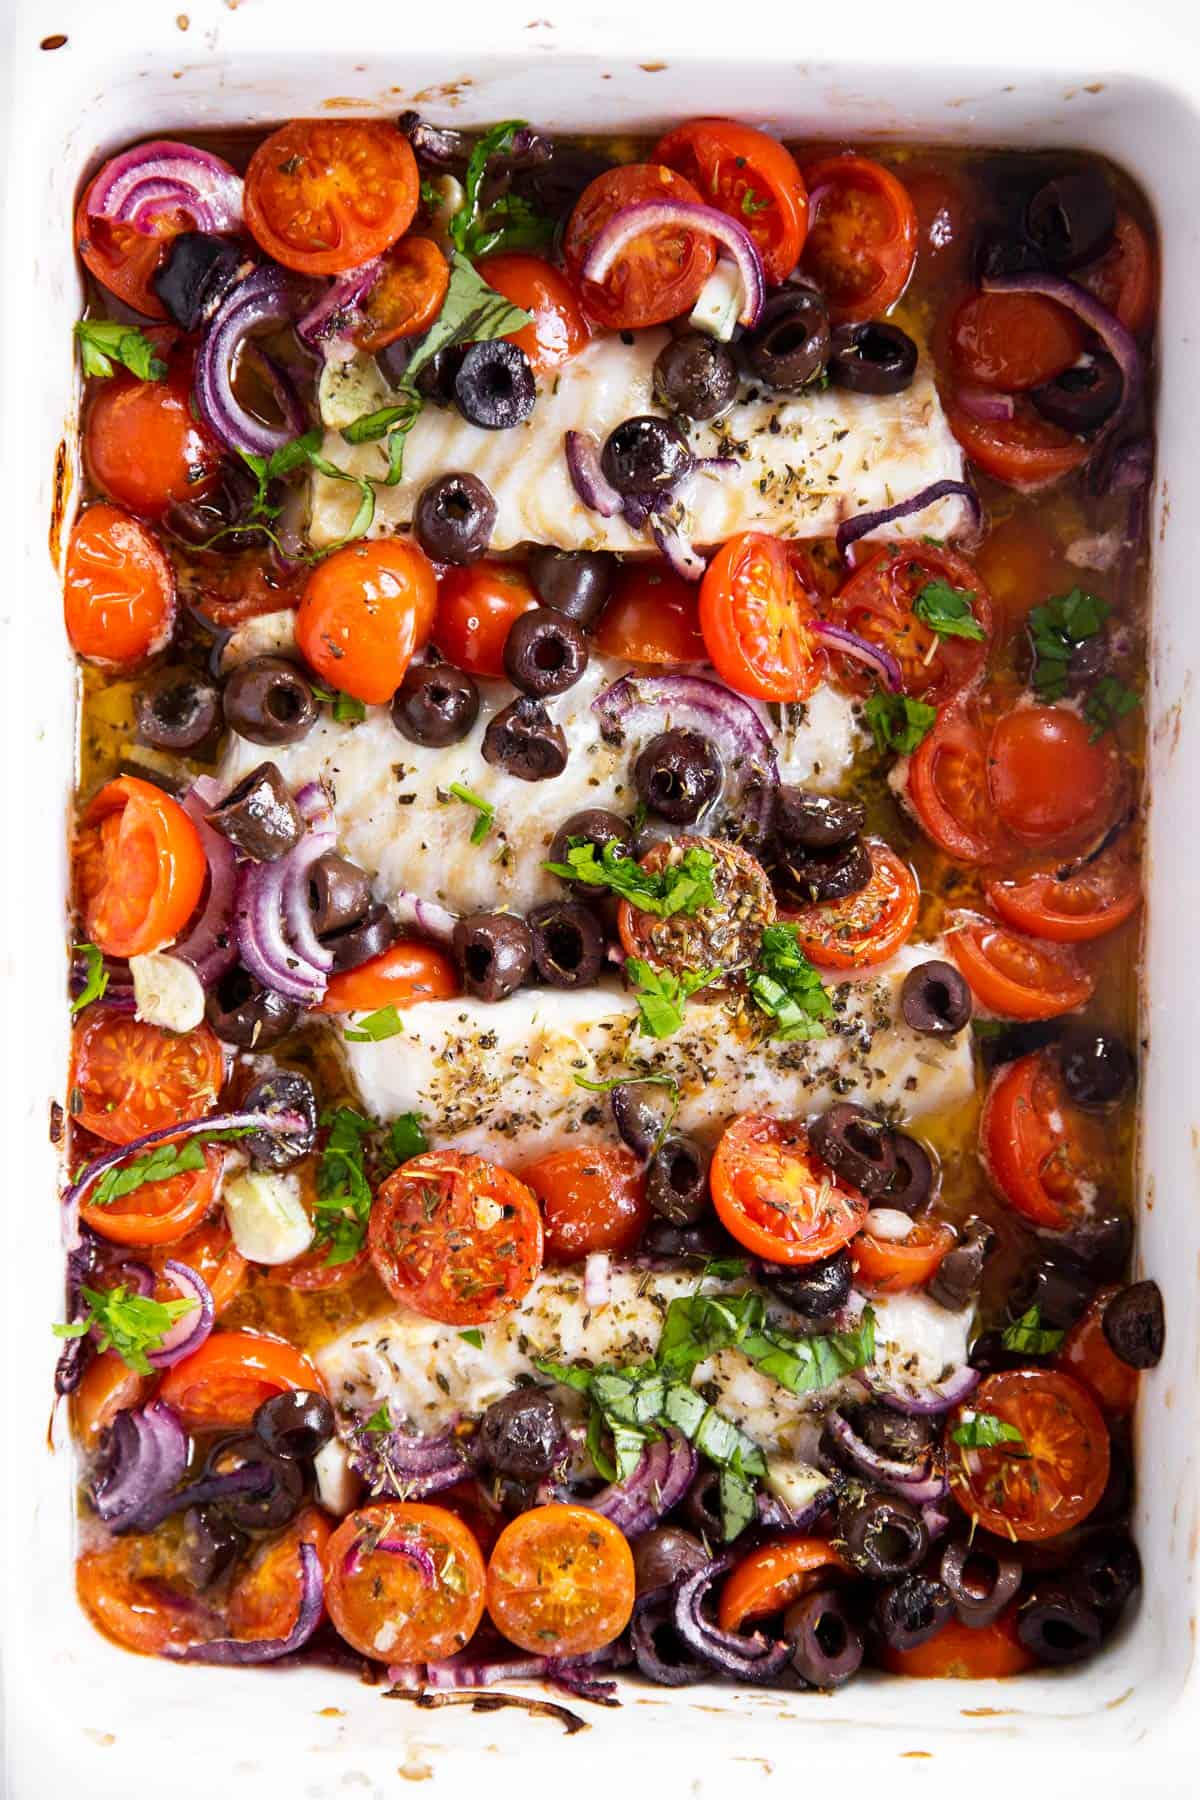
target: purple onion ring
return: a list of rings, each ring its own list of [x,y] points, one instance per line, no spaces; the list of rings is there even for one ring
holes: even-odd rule
[[[739,1561],[740,1552],[731,1549],[680,1581],[675,1593],[673,1621],[678,1636],[711,1667],[750,1682],[764,1682],[778,1675],[790,1657],[790,1645],[784,1640],[771,1640],[758,1631],[748,1634],[724,1632],[704,1615],[702,1606],[713,1584]]]
[[[267,457],[303,432],[306,421],[303,407],[290,384],[279,392],[286,416],[282,427],[270,426],[250,413],[238,399],[233,386],[233,370],[240,348],[255,328],[289,323],[294,307],[294,291],[282,271],[273,266],[259,268],[231,290],[212,317],[202,338],[195,362],[194,393],[202,419],[224,445],[232,451]]]
[[[621,495],[607,480],[601,468],[600,447],[594,435],[586,431],[570,430],[564,436],[564,446],[569,475],[577,495],[585,506],[606,518],[616,517],[622,511],[624,502]]]
[[[98,217],[129,226],[142,235],[153,236],[155,224],[164,213],[179,210],[186,212],[197,230],[213,233],[231,233],[242,229],[243,180],[227,162],[207,151],[172,140],[151,140],[113,158],[101,170],[88,195],[88,217]]]
[[[323,294],[296,322],[296,333],[303,342],[312,348],[336,335],[375,286],[382,272],[382,260],[377,258],[332,279]]]
[[[635,1469],[624,1481],[611,1484],[589,1499],[579,1503],[601,1514],[618,1527],[626,1538],[635,1538],[650,1529],[682,1500],[695,1476],[698,1459],[694,1448],[682,1434],[670,1428],[664,1437],[646,1446]]]
[[[920,1387],[897,1387],[877,1370],[869,1366],[858,1371],[859,1378],[865,1381],[879,1400],[894,1411],[921,1416],[932,1416],[946,1412],[969,1396],[979,1383],[981,1376],[977,1370],[964,1363],[936,1382]]]
[[[301,1581],[300,1603],[296,1623],[285,1637],[249,1640],[217,1639],[190,1646],[180,1651],[168,1650],[167,1654],[179,1660],[230,1665],[250,1665],[272,1661],[299,1650],[312,1636],[321,1620],[324,1595],[321,1562],[316,1549],[309,1543],[298,1545]]]
[[[220,785],[210,777],[199,777],[181,804],[197,828],[209,867],[208,891],[201,912],[185,938],[175,943],[168,954],[190,966],[206,990],[215,984],[233,967],[237,959],[233,919],[236,876],[236,855],[232,843],[208,824],[206,813],[214,809],[222,796]]]
[[[910,498],[887,508],[865,511],[839,524],[836,534],[836,548],[843,557],[857,540],[880,527],[922,511],[942,499],[955,496],[965,499],[972,508],[976,530],[981,527],[983,519],[982,505],[974,489],[962,481],[943,479],[929,485]]]
[[[652,230],[679,228],[707,233],[726,248],[737,268],[742,292],[737,320],[746,328],[754,327],[761,313],[765,296],[765,279],[761,256],[751,234],[733,218],[719,209],[691,201],[661,199],[634,202],[620,209],[596,234],[581,269],[584,280],[603,283],[620,255],[633,239]]]
[[[184,1298],[190,1298],[195,1304],[168,1329],[158,1350],[147,1352],[147,1360],[157,1369],[168,1369],[200,1347],[212,1332],[215,1314],[213,1295],[207,1284],[191,1266],[169,1258],[164,1265],[164,1271]]]
[[[895,656],[885,647],[874,643],[842,627],[819,620],[812,626],[813,634],[830,650],[862,663],[874,674],[885,689],[894,693],[900,692],[903,685],[903,673]]]

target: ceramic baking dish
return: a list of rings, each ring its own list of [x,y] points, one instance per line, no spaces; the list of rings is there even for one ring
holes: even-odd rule
[[[279,0],[17,0],[12,53],[0,67],[12,87],[0,332],[5,568],[3,595],[7,817],[4,860],[4,1281],[3,1543],[7,1794],[26,1800],[72,1795],[299,1796],[395,1794],[400,1780],[434,1779],[439,1792],[507,1796],[550,1785],[580,1797],[636,1779],[639,1791],[674,1797],[837,1780],[945,1795],[1061,1781],[1097,1794],[1196,1792],[1200,1680],[1194,1665],[1200,1523],[1200,1094],[1192,1032],[1200,1010],[1200,844],[1194,799],[1200,780],[1200,614],[1194,581],[1200,547],[1200,436],[1193,378],[1200,251],[1194,172],[1200,161],[1200,33],[1191,3],[1043,7],[1010,0],[1001,15],[928,4],[902,12],[867,0],[822,19],[801,8],[714,17],[663,6],[588,21],[466,0],[433,8]],[[391,114],[408,105],[461,125],[521,114],[551,130],[650,131],[697,112],[728,112],[791,136],[1086,147],[1110,154],[1144,184],[1159,212],[1165,263],[1160,339],[1159,471],[1154,500],[1155,624],[1149,696],[1151,819],[1139,1263],[1162,1283],[1169,1322],[1165,1362],[1142,1383],[1137,1527],[1146,1569],[1143,1603],[1098,1663],[1003,1684],[862,1680],[835,1696],[631,1688],[619,1713],[590,1709],[590,1732],[567,1740],[555,1724],[514,1712],[420,1711],[330,1672],[237,1672],[135,1660],[98,1638],[77,1610],[72,1590],[72,1458],[65,1444],[48,1454],[46,1428],[62,1277],[47,1119],[66,1066],[63,958],[66,803],[72,779],[74,686],[52,558],[75,492],[71,326],[80,300],[69,226],[78,181],[117,145],[138,137],[320,113]]]

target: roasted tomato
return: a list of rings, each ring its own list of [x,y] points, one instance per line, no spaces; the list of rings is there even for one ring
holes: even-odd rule
[[[442,308],[449,285],[449,265],[439,246],[429,238],[413,235],[403,237],[385,256],[380,274],[359,307],[362,322],[355,329],[355,341],[361,350],[371,354],[395,341],[427,331]]]
[[[660,163],[623,164],[598,175],[583,192],[569,219],[563,243],[564,262],[589,317],[610,330],[643,328],[689,312],[716,262],[714,242],[708,233],[674,225],[653,227],[633,238],[622,250],[602,282],[584,278],[583,269],[594,241],[611,219],[631,205],[656,200],[701,202],[702,197],[693,184]]]
[[[213,1205],[224,1152],[216,1144],[203,1147],[203,1166],[162,1180],[147,1182],[106,1205],[82,1205],[79,1216],[88,1227],[112,1242],[131,1246],[176,1245],[193,1231]]]
[[[502,1634],[522,1650],[568,1659],[585,1655],[613,1641],[627,1625],[633,1609],[635,1586],[634,1561],[627,1541],[617,1526],[592,1508],[558,1504],[536,1507],[519,1515],[502,1531],[488,1563],[486,1592],[488,1613]]]
[[[775,919],[775,902],[770,883],[761,865],[742,847],[715,839],[685,835],[655,844],[641,860],[641,867],[653,873],[682,863],[692,848],[712,857],[712,883],[716,902],[689,915],[681,910],[664,919],[636,907],[630,900],[621,900],[617,924],[626,955],[679,975],[712,970],[716,980],[751,963],[759,953],[762,929]]]
[[[1069,708],[1052,706],[1019,707],[996,721],[988,745],[988,792],[1002,824],[1024,843],[1039,846],[1062,843],[1102,828],[1112,816],[1120,781],[1120,757],[1108,740],[1093,741],[1088,724]]]
[[[935,1636],[903,1652],[881,1644],[878,1652],[881,1665],[894,1674],[920,1678],[945,1679],[996,1679],[1014,1675],[1034,1666],[1037,1658],[1021,1644],[1016,1632],[1016,1609],[1015,1604],[987,1626],[966,1626],[952,1616]]]
[[[316,1506],[307,1506],[283,1533],[257,1547],[245,1569],[237,1577],[231,1589],[226,1612],[227,1629],[234,1638],[248,1641],[286,1638],[298,1623],[302,1591],[301,1545],[308,1544],[323,1558],[333,1530],[326,1516]]]
[[[200,1118],[213,1110],[223,1079],[223,1056],[219,1042],[205,1024],[188,1033],[171,1033],[104,1003],[89,1007],[74,1027],[68,1109],[75,1122],[109,1142],[123,1144],[181,1120]]]
[[[989,1375],[947,1421],[945,1448],[952,1495],[971,1519],[998,1536],[1025,1542],[1055,1537],[1081,1523],[1098,1504],[1108,1479],[1110,1455],[1108,1434],[1102,1417],[1090,1395],[1072,1378],[1054,1370],[1022,1369]],[[991,1446],[970,1446],[958,1441],[979,1421],[999,1421],[1017,1434]]]
[[[183,807],[160,788],[137,777],[122,775],[106,784],[88,806],[75,847],[76,888],[89,939],[108,955],[125,958],[162,949],[179,936],[199,904],[207,873],[207,861],[197,827]]]
[[[1074,278],[1114,313],[1130,332],[1140,335],[1151,323],[1157,296],[1157,274],[1154,250],[1148,235],[1128,211],[1118,207],[1113,243],[1103,256],[1077,273]]]
[[[950,326],[950,356],[955,374],[960,383],[1011,392],[1034,388],[1052,380],[1078,361],[1083,349],[1083,333],[1074,315],[1056,302],[1037,294],[974,292],[959,304]]]
[[[173,570],[153,533],[133,517],[114,506],[96,502],[81,513],[72,532],[66,560],[64,587],[64,621],[70,644],[80,656],[103,666],[121,669],[131,668],[164,647],[171,635],[175,616],[175,582]]]
[[[171,1283],[169,1292],[162,1279],[163,1266],[168,1258],[178,1260],[196,1271],[206,1283],[213,1297],[215,1316],[219,1319],[240,1291],[245,1281],[248,1265],[234,1245],[231,1231],[222,1211],[203,1222],[178,1242],[155,1250],[147,1259],[159,1278],[159,1299],[178,1298],[178,1290]]]
[[[76,1565],[76,1590],[81,1605],[97,1629],[126,1649],[145,1655],[172,1656],[221,1634],[220,1618],[187,1588],[175,1540],[158,1531],[147,1535],[130,1535],[112,1539],[105,1547],[86,1551]]]
[[[988,882],[985,892],[989,903],[1006,923],[1031,935],[1062,943],[1090,941],[1116,929],[1133,916],[1142,900],[1137,858],[1125,842],[1118,842],[1094,859],[1073,868],[1051,867],[1023,877]]]
[[[152,279],[164,259],[172,239],[193,227],[192,217],[181,208],[160,212],[152,219],[152,231],[144,232],[131,225],[90,213],[93,194],[106,173],[107,165],[85,190],[77,208],[74,225],[76,250],[86,267],[103,287],[145,318],[160,320],[167,318],[166,309],[152,286]]]
[[[1002,837],[987,791],[988,733],[968,695],[946,708],[908,761],[906,799],[925,835],[950,858],[967,863],[984,863],[995,859],[1000,851]]]
[[[499,679],[504,677],[504,647],[515,618],[538,605],[537,596],[520,567],[484,560],[468,566],[447,568],[439,581],[433,639],[435,646],[449,662],[473,675]]]
[[[624,1146],[591,1145],[560,1149],[523,1168],[522,1175],[542,1203],[547,1259],[570,1263],[595,1252],[625,1253],[636,1247],[649,1216],[644,1167]]]
[[[783,1537],[749,1551],[728,1575],[719,1597],[717,1623],[723,1632],[741,1632],[747,1623],[782,1612],[819,1581],[826,1580],[830,1572],[847,1573],[847,1565],[829,1540],[815,1537]]]
[[[890,652],[900,666],[904,693],[937,706],[979,681],[987,658],[992,624],[990,596],[974,566],[954,552],[926,545],[890,544],[853,571],[836,595],[829,614],[832,621]],[[855,691],[863,687],[861,667],[835,655],[832,660]],[[925,618],[940,619],[954,626],[953,631],[935,631]],[[964,615],[955,618],[938,609],[939,594],[951,611]]]
[[[307,662],[323,681],[371,705],[389,702],[414,655],[429,640],[437,605],[437,582],[431,563],[416,543],[392,538],[348,544],[319,563],[308,578],[296,621],[296,642]]]
[[[1068,1333],[1055,1359],[1055,1365],[1070,1375],[1088,1390],[1106,1413],[1121,1416],[1132,1412],[1138,1392],[1138,1372],[1115,1354],[1103,1330],[1103,1317],[1108,1304],[1121,1290],[1117,1285],[1099,1289],[1084,1312]]]
[[[245,176],[244,207],[247,229],[269,257],[308,276],[341,274],[379,256],[407,230],[418,205],[419,179],[415,158],[407,138],[394,125],[379,120],[293,120],[266,138],[254,152]]]
[[[841,1182],[811,1150],[803,1123],[748,1112],[728,1125],[716,1148],[709,1173],[715,1209],[728,1232],[754,1254],[773,1262],[802,1265],[823,1259],[850,1241],[861,1229],[868,1212],[868,1200]]]
[[[318,1011],[329,1013],[376,1010],[390,1004],[402,1009],[429,1000],[453,998],[461,991],[456,967],[451,958],[439,949],[415,939],[402,939],[365,963],[331,976]]]
[[[863,321],[879,317],[899,299],[909,281],[917,251],[917,218],[905,185],[880,164],[858,156],[846,154],[827,158],[806,167],[803,172],[809,195],[809,229],[801,264],[825,294],[834,323]]]
[[[248,1428],[260,1403],[288,1389],[324,1393],[324,1385],[314,1363],[285,1340],[255,1331],[214,1331],[200,1347],[167,1370],[160,1387],[160,1397],[176,1408],[189,1432]]]
[[[159,519],[172,503],[198,501],[210,493],[219,478],[222,448],[193,412],[191,356],[174,356],[164,380],[139,380],[124,371],[96,384],[87,411],[84,435],[84,456],[94,483],[112,500],[148,518]]]
[[[494,290],[532,316],[532,323],[509,335],[508,340],[524,350],[536,375],[545,375],[567,363],[590,340],[589,326],[571,287],[559,270],[544,258],[516,252],[503,252],[483,258],[477,265],[480,274]]]
[[[655,664],[683,664],[705,661],[707,653],[699,622],[697,588],[661,562],[628,562],[621,566],[612,595],[605,607],[594,636],[595,647],[603,654],[617,660]]]
[[[677,127],[660,140],[654,151],[655,160],[678,171],[692,183],[707,203],[729,214],[748,231],[759,249],[767,282],[782,283],[799,260],[807,229],[808,200],[803,177],[793,156],[780,142],[759,130],[721,118],[702,118]]]
[[[465,1648],[483,1616],[485,1573],[482,1555],[471,1531],[456,1514],[441,1506],[386,1501],[356,1510],[343,1520],[327,1544],[325,1560],[326,1604],[336,1630],[352,1647],[371,1660],[403,1663],[439,1661]]]
[[[951,1225],[930,1216],[913,1219],[907,1236],[899,1240],[872,1235],[869,1214],[866,1228],[856,1236],[850,1247],[857,1274],[858,1285],[866,1292],[881,1296],[923,1287],[932,1279],[945,1256],[958,1239]]]
[[[708,655],[720,675],[735,691],[769,702],[799,702],[808,699],[821,680],[826,664],[813,628],[817,620],[813,603],[819,591],[806,550],[794,543],[762,532],[746,532],[729,539],[708,565],[700,588],[700,625]]]
[[[85,1452],[93,1452],[98,1448],[101,1435],[113,1422],[118,1412],[142,1405],[153,1391],[154,1380],[130,1369],[116,1350],[110,1349],[97,1355],[88,1365],[71,1398],[71,1418],[74,1434]]]
[[[1076,1108],[1066,1095],[1056,1064],[1046,1052],[1034,1053],[1004,1067],[994,1076],[983,1110],[980,1128],[981,1153],[992,1183],[1004,1199],[1033,1226],[1062,1231],[1091,1208],[1111,1166],[1111,1150],[1100,1122]]]
[[[1054,1018],[1087,1004],[1095,984],[1067,946],[1039,942],[981,917],[954,921],[947,939],[949,950],[981,1007],[1001,1017],[1026,1020]]]
[[[1090,455],[1090,444],[1040,416],[1029,402],[1018,399],[1012,419],[984,419],[976,417],[951,393],[945,397],[945,413],[951,429],[968,456],[990,477],[1022,491],[1035,491],[1080,468]]]
[[[844,899],[814,903],[784,915],[797,931],[799,945],[816,968],[845,970],[872,967],[889,959],[911,934],[916,923],[920,899],[919,885],[910,867],[880,839],[867,839],[872,866],[872,877],[861,891]]]

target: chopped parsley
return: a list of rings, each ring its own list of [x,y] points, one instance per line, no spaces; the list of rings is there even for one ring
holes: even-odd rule
[[[1041,1323],[1040,1309],[1034,1303],[1014,1322],[1004,1328],[1000,1337],[1004,1347],[1019,1354],[1042,1355],[1054,1353],[1062,1344],[1065,1334],[1062,1330],[1044,1328]]]
[[[106,991],[109,983],[109,974],[104,965],[103,954],[94,943],[85,942],[73,946],[74,953],[84,957],[86,968],[85,983],[78,996],[71,1002],[70,1011],[74,1015],[91,1003],[100,1000]]]
[[[905,695],[877,691],[865,701],[863,709],[864,718],[880,751],[893,751],[903,755],[911,754],[918,748],[938,717],[936,707]]]
[[[123,1284],[108,1290],[81,1289],[81,1296],[87,1308],[86,1315],[68,1324],[54,1325],[54,1333],[61,1338],[78,1338],[95,1328],[100,1351],[114,1349],[127,1366],[143,1376],[155,1374],[148,1353],[160,1349],[167,1333],[179,1318],[198,1307],[198,1300],[185,1298],[164,1302],[132,1292]]]
[[[951,1432],[951,1437],[955,1443],[968,1448],[988,1448],[1008,1444],[1024,1446],[1025,1441],[1020,1429],[990,1413],[966,1410]]]
[[[1031,682],[1040,698],[1050,701],[1061,699],[1067,691],[1069,662],[1073,651],[1078,645],[1100,633],[1111,609],[1104,600],[1076,586],[1069,594],[1051,597],[1045,604],[1032,608],[1028,617],[1028,627],[1035,659]]]
[[[563,879],[607,889],[628,900],[634,908],[665,919],[679,913],[690,916],[717,903],[713,882],[714,859],[711,853],[691,845],[680,861],[652,870],[645,869],[615,842],[606,842],[598,856],[594,842],[582,839],[569,839],[566,863],[544,863],[543,867]]]
[[[115,363],[119,363],[143,380],[162,380],[167,374],[167,364],[156,355],[153,345],[140,328],[116,322],[100,320],[80,320],[74,327],[75,336],[79,344],[84,376],[103,378],[112,377]]]
[[[1083,718],[1091,726],[1090,741],[1095,742],[1117,723],[1120,719],[1136,709],[1140,704],[1140,696],[1113,675],[1101,677],[1088,694],[1083,704]]]
[[[473,260],[498,251],[545,249],[554,236],[554,221],[541,215],[527,198],[510,190],[502,193],[485,206],[481,201],[490,160],[509,152],[518,133],[526,127],[522,119],[503,121],[484,133],[473,146],[464,177],[464,203],[449,222],[449,233],[458,252]]]
[[[439,208],[442,202],[442,195],[434,182],[427,177],[422,177],[419,186],[419,198],[421,205],[435,210]]]
[[[373,1195],[364,1167],[366,1141],[373,1129],[372,1121],[347,1106],[340,1106],[321,1120],[329,1126],[329,1136],[317,1167],[314,1212],[314,1246],[329,1245],[326,1266],[336,1266],[352,1261],[364,1245]]]
[[[483,1348],[483,1339],[482,1332],[477,1328],[472,1327],[459,1331],[459,1338],[478,1350]]]
[[[351,695],[312,683],[312,692],[319,701],[330,705],[332,718],[337,722],[355,724],[363,722],[366,717],[366,706],[362,701]]]
[[[471,830],[470,841],[473,845],[479,845],[487,838],[495,819],[496,809],[492,804],[463,783],[450,783],[448,791],[453,798],[475,809],[478,815]]]
[[[184,1173],[198,1171],[204,1167],[203,1145],[253,1135],[254,1126],[241,1126],[199,1132],[182,1144],[169,1142],[160,1143],[125,1165],[116,1165],[104,1171],[87,1195],[86,1206],[103,1208],[150,1183],[167,1180]]]
[[[357,1027],[344,1026],[342,1034],[347,1042],[375,1042],[384,1041],[402,1033],[405,1029],[395,1003],[389,1003],[359,1020]]]
[[[673,1035],[682,1026],[684,1004],[688,998],[720,977],[722,972],[718,967],[703,971],[685,971],[680,977],[667,970],[655,970],[642,959],[631,957],[625,961],[625,972],[636,994],[642,1032],[659,1040]]]
[[[982,641],[986,634],[975,618],[970,605],[975,598],[974,592],[961,590],[941,581],[934,581],[927,584],[916,596],[912,608],[914,615],[939,636],[958,637]]]
[[[827,1035],[823,1021],[832,1015],[832,1001],[817,972],[799,945],[797,927],[789,924],[774,924],[763,929],[759,957],[746,978],[749,991],[757,1007],[775,1021],[772,1036],[785,1041],[822,1038]]]
[[[380,1435],[390,1433],[393,1427],[388,1403],[385,1401],[369,1419],[364,1423],[363,1430],[371,1434]]]
[[[387,1172],[418,1155],[425,1153],[429,1148],[420,1113],[409,1112],[400,1115],[391,1123],[380,1159]]]

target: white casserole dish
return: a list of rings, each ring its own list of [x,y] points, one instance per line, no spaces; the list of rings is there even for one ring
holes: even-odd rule
[[[705,1796],[834,1780],[942,1795],[1001,1792],[1032,1780],[1108,1795],[1195,1793],[1200,1734],[1200,1671],[1195,1667],[1200,1495],[1200,1096],[1192,1032],[1200,1009],[1200,861],[1193,803],[1200,770],[1200,612],[1194,596],[1200,521],[1192,345],[1200,269],[1194,171],[1200,161],[1200,27],[1190,0],[1050,8],[1008,0],[1002,21],[925,0],[919,14],[860,0],[851,16],[791,9],[773,25],[664,7],[560,25],[504,2],[423,9],[360,0],[351,12],[304,0],[17,0],[14,50],[0,76],[12,82],[0,336],[8,576],[3,595],[6,766],[10,797],[3,907],[5,1190],[3,1481],[5,1793],[26,1800],[72,1795],[272,1796],[395,1793],[397,1779],[435,1778],[444,1793],[514,1795],[551,1784],[581,1798],[634,1778],[646,1794]],[[1084,145],[1110,154],[1143,182],[1158,209],[1166,264],[1160,330],[1159,474],[1154,505],[1156,621],[1149,706],[1152,808],[1139,1267],[1162,1283],[1168,1318],[1166,1359],[1142,1385],[1137,1527],[1145,1565],[1145,1596],[1119,1639],[1095,1665],[998,1684],[863,1680],[835,1697],[631,1688],[620,1713],[587,1709],[591,1732],[568,1742],[554,1725],[515,1713],[421,1712],[332,1673],[223,1671],[134,1660],[97,1637],[75,1606],[72,1581],[72,1467],[65,1445],[47,1454],[46,1422],[62,1284],[47,1117],[66,1067],[63,956],[66,804],[72,776],[74,686],[47,540],[61,438],[70,469],[75,379],[70,332],[80,298],[69,224],[79,179],[118,144],[155,133],[266,122],[322,111],[387,114],[413,104],[460,125],[523,114],[551,130],[658,130],[668,119],[719,110],[791,135],[1018,145]]]

